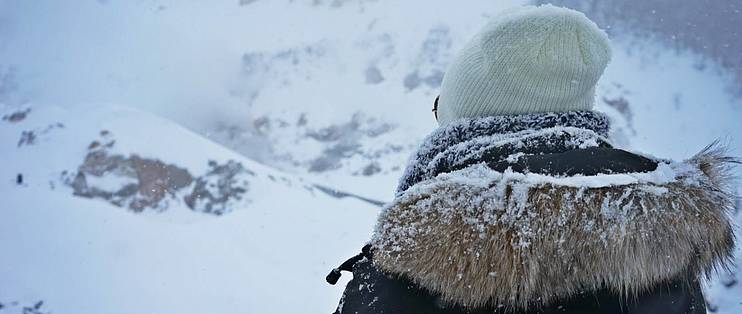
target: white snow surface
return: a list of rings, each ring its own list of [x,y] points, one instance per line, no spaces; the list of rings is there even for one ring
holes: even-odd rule
[[[326,273],[344,259],[356,253],[368,238],[378,209],[361,201],[334,198],[310,187],[312,182],[265,167],[168,121],[137,110],[122,107],[66,108],[49,106],[32,109],[27,119],[17,123],[0,122],[0,157],[5,164],[0,170],[3,204],[0,208],[0,299],[6,310],[13,310],[12,301],[28,307],[43,299],[41,312],[66,313],[328,313],[333,311],[342,292],[324,283]],[[236,160],[255,173],[245,201],[223,218],[192,211],[176,198],[170,202],[166,211],[137,214],[101,201],[72,196],[71,188],[61,184],[60,174],[62,170],[74,171],[83,160],[85,149],[101,130],[107,130],[115,140],[118,153],[130,152],[186,167],[195,174],[205,172],[209,160],[220,162]],[[44,142],[15,149],[19,130],[58,122],[65,124]],[[14,180],[17,173],[23,173],[25,183],[19,187]]]
[[[310,187],[316,183],[388,202],[409,156],[436,124],[430,112],[442,73],[453,55],[492,16],[523,1],[485,1],[451,2],[415,0],[400,2],[361,0],[229,0],[207,1],[144,0],[140,1],[0,0],[0,116],[31,107],[27,118],[18,122],[0,121],[0,313],[18,313],[42,300],[42,313],[330,313],[336,306],[348,274],[334,287],[324,284],[325,273],[353,254],[368,240],[379,209],[351,198],[335,198]],[[611,141],[626,149],[677,160],[691,156],[718,137],[729,144],[731,155],[742,156],[742,100],[728,91],[735,84],[724,71],[689,52],[675,52],[652,41],[613,37],[613,59],[598,87],[597,108],[612,119]],[[60,179],[62,171],[76,171],[90,144],[105,128],[116,141],[114,153],[156,158],[200,176],[208,171],[208,161],[238,161],[256,174],[243,203],[220,217],[190,211],[182,201],[172,201],[166,211],[135,213],[100,200],[75,197]],[[742,313],[742,291],[742,274],[712,279],[705,294],[718,313]],[[23,131],[36,131],[34,144],[19,144]],[[23,173],[24,186],[14,184],[18,173]],[[742,264],[742,249],[737,248],[736,265]]]
[[[674,182],[683,177],[686,184],[697,184],[697,180],[702,177],[699,169],[690,170],[687,163],[677,162],[671,163],[659,163],[657,169],[651,172],[635,173],[609,174],[562,176],[553,176],[534,173],[523,173],[515,172],[509,168],[503,172],[499,172],[481,164],[452,172],[440,174],[441,178],[450,178],[453,182],[472,183],[478,186],[486,186],[492,182],[505,182],[516,181],[527,186],[536,186],[549,184],[554,186],[596,188],[630,185],[644,183],[654,185],[660,185]]]

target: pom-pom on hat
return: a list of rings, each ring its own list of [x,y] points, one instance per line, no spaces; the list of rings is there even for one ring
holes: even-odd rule
[[[560,112],[592,109],[595,98],[595,86],[611,58],[610,44],[606,34],[583,14],[574,10],[547,5],[537,6],[527,6],[506,12],[496,17],[475,36],[454,59],[444,75],[437,114],[439,123],[443,125],[457,119],[499,115],[512,115],[543,112]]]

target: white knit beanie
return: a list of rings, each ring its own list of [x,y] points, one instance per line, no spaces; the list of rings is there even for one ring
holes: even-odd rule
[[[609,42],[606,34],[580,12],[548,5],[538,6],[527,6],[501,14],[488,24],[472,39],[456,57],[445,73],[441,88],[437,115],[439,124],[443,125],[460,118],[466,118],[497,115],[511,115],[542,112],[558,112],[593,109],[595,94],[595,85],[602,74],[611,57]]]

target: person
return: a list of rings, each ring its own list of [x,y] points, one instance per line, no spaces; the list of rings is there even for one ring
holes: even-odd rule
[[[595,86],[611,58],[608,36],[580,12],[546,5],[525,7],[498,15],[461,50],[447,70],[433,111],[440,127],[430,134],[412,157],[399,183],[395,199],[382,210],[371,241],[362,252],[333,271],[326,280],[334,284],[343,270],[353,272],[336,312],[345,314],[396,313],[413,314],[502,313],[706,313],[700,282],[704,275],[728,263],[735,244],[728,214],[735,204],[728,173],[735,160],[726,156],[719,145],[712,145],[685,161],[664,160],[615,148],[608,139],[609,122],[606,116],[594,110]]]

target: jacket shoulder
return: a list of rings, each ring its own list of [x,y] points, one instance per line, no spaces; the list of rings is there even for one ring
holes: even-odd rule
[[[353,269],[353,278],[347,285],[341,301],[334,314],[350,313],[359,314],[401,313],[416,314],[550,314],[563,313],[584,314],[593,313],[655,313],[659,312],[696,314],[705,313],[705,305],[698,280],[690,280],[680,277],[658,284],[653,288],[632,297],[623,297],[606,288],[593,291],[586,291],[568,298],[559,300],[548,306],[524,310],[508,307],[463,308],[458,306],[444,303],[439,296],[419,287],[403,276],[391,276],[383,273],[376,268],[371,260],[367,259],[357,262]]]

